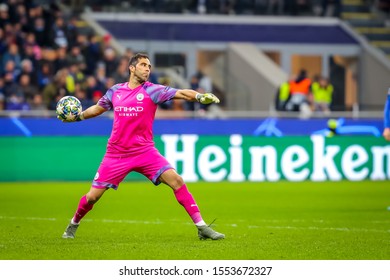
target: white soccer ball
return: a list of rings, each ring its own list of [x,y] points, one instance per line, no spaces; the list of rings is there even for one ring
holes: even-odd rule
[[[72,96],[65,96],[59,100],[56,106],[56,113],[61,120],[68,121],[73,121],[80,115],[82,111],[82,107],[81,103],[76,97]]]

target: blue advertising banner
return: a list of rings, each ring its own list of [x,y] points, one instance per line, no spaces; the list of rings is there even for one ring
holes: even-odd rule
[[[294,119],[261,118],[257,119],[225,119],[221,120],[197,119],[157,119],[154,124],[154,135],[171,134],[225,135],[237,134],[251,136],[273,136],[277,137],[288,136],[300,136],[316,134],[326,135],[329,131],[328,126],[328,119],[310,119],[306,120]],[[104,117],[97,118],[75,123],[63,123],[54,118],[0,118],[0,136],[24,136],[26,137],[37,136],[107,136],[111,133],[112,119]],[[359,135],[380,136],[383,129],[383,119],[364,119],[360,120],[352,119],[337,119],[337,124],[336,133],[342,135]]]

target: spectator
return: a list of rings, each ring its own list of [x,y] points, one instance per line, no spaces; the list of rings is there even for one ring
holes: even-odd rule
[[[81,52],[80,46],[79,45],[75,45],[71,47],[71,50],[69,55],[68,53],[66,60],[68,66],[77,64],[81,70],[85,70],[86,68],[86,63],[85,58]]]
[[[32,62],[28,59],[24,59],[21,63],[21,72],[19,76],[18,77],[18,81],[20,81],[20,77],[23,75],[28,75],[29,77],[30,83],[35,86],[38,87],[38,76],[36,70],[35,70]]]
[[[69,63],[68,64],[67,48],[65,47],[60,47],[56,49],[56,59],[54,62],[54,72],[58,72],[60,69],[68,67]],[[71,60],[70,58],[69,60]]]
[[[275,102],[275,109],[278,111],[285,111],[286,109],[286,105],[290,97],[290,81],[284,81],[279,87],[276,93]]]
[[[2,60],[2,68],[4,71],[8,62],[8,61],[12,61],[14,64],[15,70],[19,70],[20,71],[21,66],[21,62],[22,58],[20,54],[18,45],[15,43],[11,43],[8,48],[8,49],[4,54]]]
[[[44,18],[43,10],[41,6],[34,3],[30,3],[28,6],[28,12],[27,10],[28,16],[28,25],[30,28],[30,33],[35,25],[35,23],[37,18]],[[44,27],[44,24],[43,25]]]
[[[12,93],[6,101],[6,104],[5,109],[8,110],[30,110],[29,104],[27,103],[22,95],[18,93]]]
[[[86,88],[85,86],[86,94],[86,98],[92,100],[98,93],[98,95],[103,96],[103,92],[105,92],[105,85],[98,82],[94,76],[90,75],[91,76],[87,76],[86,81]]]
[[[41,48],[36,41],[35,34],[31,32],[32,33],[27,33],[24,44],[24,50],[22,53],[24,58],[25,56],[26,58],[26,51],[28,48],[29,46],[32,50],[32,52],[31,54],[27,54],[27,56],[33,56],[31,57],[27,57],[36,61],[40,60],[42,57],[42,52]]]
[[[22,29],[22,24],[20,23],[16,23],[12,25],[11,24],[7,37],[8,35],[10,39],[9,40],[10,43],[14,43],[18,46],[19,50],[18,49],[19,54],[22,54],[21,50],[23,46],[25,35],[24,31]]]
[[[106,73],[106,69],[104,63],[99,63],[97,66],[95,75],[98,83],[104,85],[104,89],[105,88],[107,76]]]
[[[3,72],[6,73],[10,74],[12,77],[12,81],[16,82],[19,75],[20,75],[21,71],[21,70],[16,68],[15,62],[12,60],[8,60],[5,65],[4,70]]]
[[[80,103],[81,101],[82,108],[87,108],[95,104],[96,103],[92,103],[92,99],[88,99],[87,96],[86,91],[80,84],[76,84],[74,96],[79,99]]]
[[[72,15],[66,24],[66,34],[69,46],[71,47],[75,45],[75,44],[79,44],[82,43],[77,41],[79,36],[84,36],[85,38],[85,35],[78,34],[77,26],[78,18],[78,17],[74,15]]]
[[[3,29],[4,29],[6,24],[10,22],[10,20],[8,10],[8,5],[4,3],[0,3],[0,28]]]
[[[38,92],[38,88],[35,86],[31,84],[30,77],[28,74],[22,74],[19,79],[20,89],[23,94],[24,100],[28,102],[28,103],[32,102],[33,98]]]
[[[51,63],[47,61],[44,61],[41,66],[38,70],[38,85],[40,90],[41,90],[47,85],[52,82],[54,75],[53,67]]]
[[[41,17],[37,17],[34,19],[34,23],[32,31],[34,34],[37,42],[39,46],[43,47],[47,47],[51,44],[50,43],[49,37],[46,30],[46,25],[45,20]]]
[[[55,110],[56,104],[61,98],[67,95],[69,95],[69,93],[66,86],[67,78],[69,74],[67,69],[61,69],[61,70],[57,72],[52,82],[51,82],[44,87],[43,92],[43,100],[45,105],[47,109],[51,110]]]
[[[302,69],[296,79],[289,82],[291,96],[289,100],[286,105],[286,111],[298,111],[301,113],[301,117],[305,118],[311,115],[310,103],[311,105],[311,92],[310,88],[311,84],[311,80],[307,76],[306,70]]]
[[[313,82],[311,89],[313,94],[313,98],[315,111],[318,111],[323,112],[328,114],[330,111],[330,107],[332,100],[333,90],[334,90],[328,79],[324,77],[320,77],[318,82]]]
[[[128,78],[128,64],[129,60],[125,57],[122,57],[119,62],[118,66],[115,72],[112,76],[114,79],[116,83],[121,83],[127,80]]]
[[[75,63],[73,63],[69,65],[68,70],[68,74],[66,78],[66,86],[67,90],[70,94],[74,94],[76,84],[80,84],[84,82],[85,81],[85,77],[79,66],[79,64]]]
[[[41,94],[37,93],[33,96],[33,97],[29,104],[30,108],[30,110],[45,110],[47,109],[45,105],[44,104],[43,99]]]
[[[203,73],[204,72],[199,71],[197,75],[198,76],[199,84],[199,88],[201,88],[205,93],[212,92],[212,83],[211,78]]]
[[[118,66],[118,62],[117,59],[116,54],[113,48],[110,47],[105,49],[103,58],[103,62],[105,66],[105,70],[107,78],[108,77],[112,77],[112,76],[115,72]]]
[[[5,109],[8,110],[28,110],[29,108],[28,104],[25,101],[25,99],[22,87],[17,83],[15,75],[11,72],[6,72],[4,76],[4,89],[5,105]],[[14,62],[10,61],[8,62],[11,64]]]
[[[4,53],[8,51],[9,46],[12,44],[17,44],[18,40],[16,34],[15,36],[15,31],[13,25],[12,25],[8,22],[4,24],[4,38],[6,47],[6,51]]]
[[[101,45],[99,39],[97,35],[91,35],[88,42],[87,46],[83,46],[81,49],[83,55],[84,55],[86,62],[86,66],[85,73],[88,75],[93,74],[95,71],[97,66],[97,62],[102,60],[102,52]]]
[[[51,45],[53,48],[64,47],[68,47],[69,45],[68,37],[67,31],[68,33],[67,27],[65,24],[64,18],[62,16],[58,16],[55,20],[55,22],[53,26],[52,27],[50,37],[51,41]]]
[[[16,23],[18,23],[22,25],[22,29],[24,32],[28,31],[28,18],[26,8],[24,4],[20,3],[16,3],[15,9],[15,13],[13,19],[11,19],[11,22],[15,24]]]

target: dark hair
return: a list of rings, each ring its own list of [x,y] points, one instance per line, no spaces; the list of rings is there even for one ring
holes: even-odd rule
[[[149,59],[148,55],[144,53],[138,53],[136,54],[130,58],[128,66],[130,67],[131,65],[135,66],[141,58]]]

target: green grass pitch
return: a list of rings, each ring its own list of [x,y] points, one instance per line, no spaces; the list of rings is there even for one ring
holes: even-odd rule
[[[150,182],[123,182],[117,191],[109,190],[83,220],[74,240],[63,240],[61,236],[81,197],[89,190],[90,182],[54,182],[0,183],[0,260],[213,260],[390,260],[390,213],[387,209],[390,204],[390,185],[388,181],[378,182],[325,182],[231,183],[227,182],[213,183],[188,183],[189,188],[201,209],[204,219],[209,223],[216,217],[215,229],[226,234],[226,239],[221,241],[198,241],[196,229],[182,207],[177,203],[171,190],[165,186],[154,187]]]

